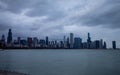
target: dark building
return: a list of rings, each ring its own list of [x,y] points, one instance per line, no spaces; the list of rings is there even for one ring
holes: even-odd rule
[[[13,43],[15,45],[19,45],[18,41],[16,40],[14,40]]]
[[[9,29],[7,40],[7,43],[10,44],[12,43],[12,31],[13,30]]]
[[[50,48],[55,48],[55,44],[57,44],[57,41],[50,41],[49,46],[50,44]]]
[[[104,44],[103,48],[106,49],[107,47],[106,42],[104,42]]]
[[[112,45],[113,49],[116,49],[116,41],[112,41]]]
[[[39,42],[37,37],[34,37],[33,40],[33,44],[34,48],[38,47],[38,42]]]
[[[100,48],[100,42],[101,41],[97,40],[95,42],[95,48],[98,49]]]
[[[87,45],[88,50],[89,49],[91,44],[91,40],[90,33],[88,33]]]
[[[70,33],[70,48],[73,48],[74,40],[74,34],[72,33]]]
[[[21,38],[19,36],[17,40],[20,46],[20,42]]]
[[[67,48],[67,42],[66,37],[65,35],[63,39],[64,43],[64,48]]]
[[[103,39],[101,39],[100,42],[100,49],[103,49]]]
[[[60,41],[60,48],[64,48],[64,42],[62,41]]]
[[[67,48],[70,48],[69,36],[67,39]]]
[[[45,40],[41,39],[39,43],[41,45],[39,46],[43,48],[44,46],[45,48]]]
[[[5,37],[6,36],[2,35],[1,41],[5,42]]]
[[[0,39],[0,48],[2,48],[2,43]]]
[[[23,39],[21,40],[20,41],[22,47],[27,47],[27,40]]]
[[[47,35],[46,37],[46,46],[50,45],[49,44],[49,40]]]
[[[1,44],[0,44],[3,49],[6,45],[5,42],[5,36],[3,34],[2,37],[0,41]]]
[[[82,48],[82,39],[78,37],[74,38],[74,48]]]
[[[27,40],[28,47],[33,47],[33,41],[31,37],[28,37]]]
[[[87,42],[83,42],[82,44],[82,48],[85,49],[87,49]]]

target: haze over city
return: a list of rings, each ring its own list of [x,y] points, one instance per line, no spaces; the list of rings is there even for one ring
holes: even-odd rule
[[[32,37],[36,37],[43,38],[49,35],[50,39],[60,39],[64,37],[64,35],[68,36],[70,32],[74,33],[75,36],[78,36],[82,38],[84,42],[87,38],[87,33],[90,32],[91,34],[92,39],[90,40],[100,39],[104,39],[107,43],[109,48],[110,47],[111,47],[112,42],[114,39],[117,43],[117,47],[120,47],[120,38],[119,40],[120,34],[119,36],[120,28],[120,12],[119,14],[120,8],[120,1],[118,0],[13,0],[0,0],[0,35],[1,37],[3,33],[7,38],[8,29],[11,28],[12,28],[14,38],[21,36],[21,38],[25,38],[29,36]]]

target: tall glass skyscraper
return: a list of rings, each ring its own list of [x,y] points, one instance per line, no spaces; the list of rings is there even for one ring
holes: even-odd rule
[[[50,45],[49,44],[49,40],[47,35],[46,37],[46,46]]]
[[[13,30],[9,29],[7,40],[7,43],[10,44],[12,43],[12,31]]]
[[[73,33],[70,33],[70,48],[73,48],[74,41],[73,37],[74,39],[73,35],[74,37]]]
[[[90,48],[91,42],[91,40],[90,33],[88,33],[87,45],[87,48]]]
[[[116,41],[112,41],[112,45],[113,49],[116,49]]]

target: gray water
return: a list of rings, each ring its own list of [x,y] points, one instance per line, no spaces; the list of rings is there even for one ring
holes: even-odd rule
[[[118,50],[3,50],[5,51],[0,51],[0,69],[5,70],[15,71],[24,73],[28,73],[31,75],[120,75],[120,51]]]

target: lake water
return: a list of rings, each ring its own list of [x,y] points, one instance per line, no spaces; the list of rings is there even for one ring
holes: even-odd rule
[[[2,69],[20,72],[24,73],[28,73],[31,75],[120,75],[120,50],[36,50],[32,49],[34,50],[8,50],[0,51],[0,69]]]

